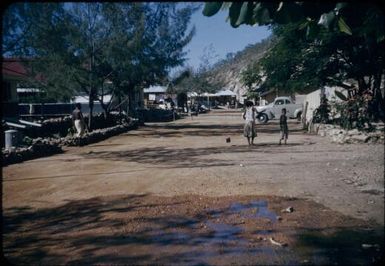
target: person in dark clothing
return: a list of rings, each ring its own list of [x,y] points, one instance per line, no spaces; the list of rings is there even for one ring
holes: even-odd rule
[[[281,141],[284,140],[284,144],[288,143],[287,142],[288,136],[288,129],[286,113],[286,109],[284,107],[282,110],[282,113],[280,117],[280,125],[281,137],[279,141],[279,145],[281,145]]]

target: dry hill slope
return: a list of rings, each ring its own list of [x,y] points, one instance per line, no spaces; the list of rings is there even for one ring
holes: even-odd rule
[[[234,55],[229,55],[227,59],[222,60],[215,64],[212,70],[210,70],[209,79],[220,82],[222,83],[224,88],[229,89],[237,94],[238,100],[246,91],[246,87],[242,85],[240,79],[242,70],[246,68],[248,64],[259,60],[271,46],[272,42],[272,38],[268,38],[259,43],[249,45],[243,50],[239,52]]]

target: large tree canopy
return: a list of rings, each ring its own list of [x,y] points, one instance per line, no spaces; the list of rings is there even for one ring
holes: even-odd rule
[[[258,2],[216,2],[206,3],[203,14],[210,17],[215,14],[221,9],[228,9],[230,23],[234,28],[242,24],[251,25],[269,25],[273,27],[273,32],[277,37],[275,45],[257,65],[250,65],[243,74],[243,79],[246,85],[260,82],[261,76],[265,77],[265,85],[286,90],[299,90],[316,88],[326,84],[339,84],[348,79],[357,81],[359,94],[369,88],[378,94],[384,71],[384,14],[378,6],[369,2],[349,3],[317,2]],[[253,69],[259,73],[251,75]]]
[[[9,6],[3,19],[3,56],[16,56],[32,58],[29,68],[44,75],[44,84],[40,84],[49,92],[56,93],[60,90],[65,97],[73,96],[80,92],[88,94],[91,112],[94,100],[102,101],[104,95],[108,93],[114,96],[130,96],[130,108],[134,109],[133,94],[134,90],[143,86],[154,84],[164,79],[171,68],[182,64],[186,58],[183,49],[191,40],[195,32],[195,28],[189,29],[189,23],[191,16],[197,9],[188,4],[181,7],[173,3],[73,3],[69,4],[51,3],[17,3]],[[107,81],[113,85],[105,86]],[[109,105],[102,105],[106,110]]]
[[[379,92],[382,77],[384,72],[384,55],[383,42],[379,43],[372,39],[354,35],[350,36],[340,32],[331,32],[323,29],[315,40],[306,38],[305,33],[298,28],[298,23],[289,24],[273,27],[273,33],[276,37],[273,46],[259,62],[250,64],[242,74],[244,84],[248,86],[261,83],[261,76],[265,77],[263,84],[268,87],[293,92],[295,91],[302,92],[310,91],[325,85],[342,85],[344,81],[350,80],[354,80],[357,85],[359,95],[369,89],[375,92]]]
[[[383,41],[385,37],[384,30],[384,18],[383,13],[378,6],[369,2],[360,2],[356,3],[315,1],[298,1],[294,2],[272,1],[258,1],[254,2],[212,2],[206,3],[202,12],[206,16],[213,16],[221,9],[229,9],[229,19],[231,26],[236,27],[243,24],[250,25],[263,25],[296,23],[301,28],[306,30],[308,36],[315,36],[322,28],[326,28],[330,30],[343,32],[349,35],[355,34],[361,36],[368,35],[372,35],[377,42]],[[353,28],[361,28],[357,31]]]

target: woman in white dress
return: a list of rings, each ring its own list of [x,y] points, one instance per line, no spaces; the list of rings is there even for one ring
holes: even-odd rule
[[[253,102],[249,101],[247,101],[245,105],[246,105],[246,108],[243,114],[243,118],[245,121],[244,130],[243,135],[247,138],[249,146],[250,145],[254,145],[254,138],[257,136],[256,131],[255,122],[256,110],[253,105]]]

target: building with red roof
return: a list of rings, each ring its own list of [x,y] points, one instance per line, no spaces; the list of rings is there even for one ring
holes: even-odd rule
[[[32,76],[26,65],[29,59],[11,58],[2,58],[2,96],[1,100],[2,106],[2,112],[3,118],[18,118],[18,102],[19,102],[17,89],[20,83],[28,83],[31,79]],[[42,75],[36,75],[32,78],[36,80],[42,81]],[[38,90],[37,88],[33,90]]]

